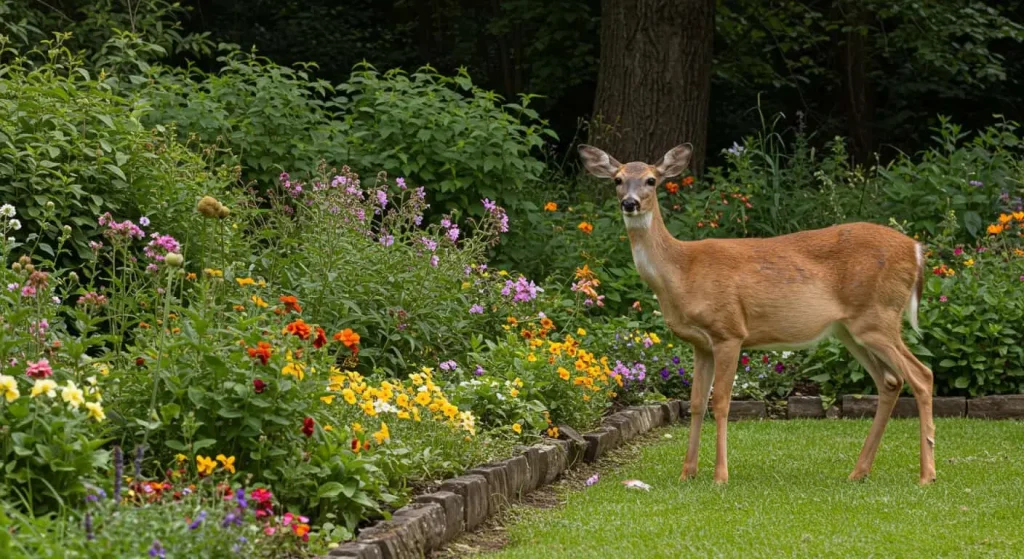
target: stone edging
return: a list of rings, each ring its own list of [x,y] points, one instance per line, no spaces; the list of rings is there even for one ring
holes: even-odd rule
[[[994,419],[1024,419],[1024,394],[1014,395],[985,396],[976,398],[956,397],[933,397],[933,416],[938,417],[960,417]],[[829,410],[824,410],[821,398],[814,396],[793,396],[788,399],[787,418],[814,418],[835,417],[852,418],[873,417],[878,404],[878,397],[874,395],[845,395]],[[891,417],[906,418],[917,418],[917,407],[915,399],[911,397],[899,397]]]
[[[665,403],[631,407],[605,417],[598,429],[581,435],[567,426],[559,426],[561,440],[548,439],[532,446],[518,447],[514,457],[477,466],[457,477],[444,481],[435,492],[415,497],[411,503],[395,511],[390,520],[381,521],[361,531],[357,539],[343,544],[330,551],[329,557],[369,559],[407,559],[424,557],[431,551],[438,549],[465,531],[472,530],[522,496],[557,479],[563,472],[581,462],[592,462],[616,447],[656,427],[677,422],[689,414],[688,402],[673,400]],[[764,406],[761,402],[760,417],[764,417]]]

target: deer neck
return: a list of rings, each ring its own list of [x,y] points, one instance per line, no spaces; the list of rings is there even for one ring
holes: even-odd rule
[[[641,216],[624,216],[635,266],[641,278],[657,292],[660,286],[664,284],[665,274],[670,273],[670,267],[666,265],[671,251],[679,242],[671,236],[664,223],[658,205],[653,210]]]

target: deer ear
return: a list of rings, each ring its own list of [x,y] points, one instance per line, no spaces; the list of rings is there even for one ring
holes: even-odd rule
[[[656,165],[656,169],[659,175],[664,178],[679,176],[685,170],[688,165],[692,155],[692,146],[689,144],[682,144],[673,148],[666,153]]]
[[[595,147],[585,144],[581,144],[578,149],[585,168],[592,175],[603,178],[612,178],[621,166],[621,164],[605,152]]]

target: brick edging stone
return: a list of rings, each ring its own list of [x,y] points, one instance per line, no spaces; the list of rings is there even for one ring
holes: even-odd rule
[[[630,407],[605,417],[598,429],[581,435],[567,426],[559,426],[559,439],[547,439],[535,445],[516,447],[515,457],[480,465],[442,483],[437,491],[415,497],[411,503],[395,511],[390,520],[382,520],[362,530],[356,540],[344,543],[329,552],[328,557],[368,559],[410,559],[423,557],[448,543],[465,531],[471,530],[527,493],[554,482],[563,472],[582,462],[593,462],[611,450],[657,427],[676,422],[688,416],[688,402],[673,400],[665,403]]]

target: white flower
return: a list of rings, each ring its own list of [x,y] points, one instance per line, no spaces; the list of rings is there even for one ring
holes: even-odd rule
[[[8,224],[9,228],[13,229],[14,230],[20,230],[21,226],[21,224],[19,220],[15,219],[11,219]]]
[[[2,205],[4,206],[0,206],[0,218],[13,218],[16,214],[16,210],[13,205],[7,204]]]
[[[52,301],[55,305],[59,305],[61,302],[60,298],[56,296],[52,296]]]

